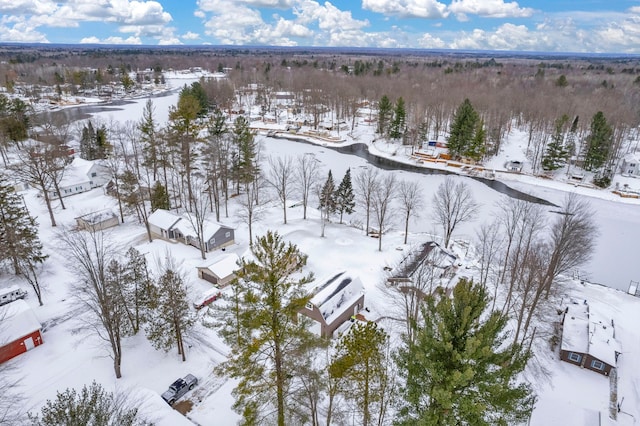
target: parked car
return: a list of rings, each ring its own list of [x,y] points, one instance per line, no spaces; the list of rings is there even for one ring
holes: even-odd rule
[[[203,293],[194,303],[194,307],[199,310],[215,301],[221,297],[221,291],[216,287],[215,287]]]
[[[198,379],[191,374],[188,374],[183,378],[178,379],[171,384],[168,390],[161,395],[164,400],[171,405],[172,405],[180,398],[195,387],[198,383]]]

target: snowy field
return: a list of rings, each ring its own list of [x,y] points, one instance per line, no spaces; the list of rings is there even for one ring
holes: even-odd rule
[[[82,333],[83,317],[78,314],[69,290],[74,275],[65,267],[65,255],[58,243],[57,233],[75,225],[75,217],[104,208],[116,208],[116,200],[96,189],[64,199],[68,209],[62,211],[54,201],[59,228],[51,229],[44,203],[33,191],[24,193],[29,210],[38,217],[41,238],[50,257],[41,279],[46,285],[43,307],[38,307],[34,296],[27,299],[45,328],[43,345],[11,361],[16,368],[15,377],[19,376],[26,409],[37,410],[58,391],[70,387],[79,388],[95,379],[109,390],[127,391],[143,402],[144,410],[160,425],[192,424],[161,400],[160,395],[172,381],[190,372],[197,376],[201,383],[189,396],[196,403],[187,417],[199,425],[234,425],[240,418],[231,410],[234,382],[215,376],[211,369],[226,358],[227,348],[212,330],[199,325],[188,339],[187,360],[184,364],[175,351],[167,353],[155,350],[142,335],[124,339],[122,379],[115,380],[111,360],[101,341],[90,334]],[[616,289],[626,289],[630,280],[640,280],[635,247],[640,239],[640,202],[624,200],[608,192],[522,176],[510,175],[506,183],[514,188],[559,204],[567,191],[577,191],[590,199],[601,233],[593,242],[594,257],[580,273],[580,277],[609,286],[583,285],[570,279],[566,284],[568,293],[578,300],[587,299],[590,305],[615,319],[617,335],[624,349],[619,362],[618,400],[624,397],[617,423],[610,424],[632,425],[640,415],[640,300]],[[262,235],[268,230],[277,230],[309,256],[308,269],[320,280],[333,273],[345,270],[362,278],[366,292],[365,305],[369,308],[368,319],[375,320],[386,315],[390,308],[380,288],[384,266],[394,266],[412,246],[435,238],[440,232],[428,215],[428,207],[410,226],[409,244],[403,245],[404,234],[400,223],[383,237],[381,253],[377,249],[378,240],[365,236],[361,228],[364,216],[358,212],[345,217],[345,224],[330,223],[325,230],[326,238],[320,238],[319,212],[311,208],[307,220],[302,220],[302,207],[288,208],[288,224],[283,225],[281,208],[274,201],[253,228],[254,235]],[[557,354],[547,350],[536,351],[537,362],[545,366],[546,375],[528,372],[527,378],[534,382],[538,399],[530,425],[609,425],[609,379],[592,372],[560,361]],[[211,286],[197,277],[196,267],[203,264],[198,249],[158,240],[148,244],[144,227],[130,216],[125,223],[108,231],[108,238],[124,250],[132,245],[145,254],[152,268],[169,250],[190,278],[190,291],[193,297]],[[338,183],[349,167],[354,174],[368,165],[364,159],[335,151],[328,147],[259,136],[265,155],[292,156],[310,152],[319,160],[325,173],[330,169]],[[457,177],[465,180],[482,206],[479,220],[460,227],[453,236],[458,240],[473,240],[476,226],[491,219],[497,205],[505,196],[468,177]],[[241,255],[248,249],[248,230],[236,213],[237,206],[231,204],[229,217],[220,221],[236,227],[236,243],[226,250]],[[392,171],[381,172],[397,174],[399,179],[419,180],[428,204],[444,176]],[[98,114],[102,120],[139,120],[146,100],[141,98],[121,109]],[[496,169],[509,158],[524,158],[521,149],[522,135],[514,131],[508,138],[502,157],[492,161]],[[177,103],[177,93],[154,99],[157,121],[166,121],[168,107]],[[372,141],[373,127],[360,125],[352,136],[359,142]],[[459,246],[463,274],[473,275],[473,259]],[[377,142],[372,150],[382,155],[402,157],[396,149]],[[5,274],[0,285],[25,284]],[[177,87],[193,82],[186,78],[170,82]]]

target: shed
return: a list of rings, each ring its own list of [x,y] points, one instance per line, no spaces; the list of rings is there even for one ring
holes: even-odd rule
[[[99,231],[119,225],[119,220],[116,214],[111,209],[107,209],[98,211],[86,214],[75,218],[76,219],[77,227],[88,231]]]
[[[34,313],[25,301],[21,300],[17,300],[6,305],[0,307],[0,363],[7,361],[43,343],[41,332],[41,325]]]
[[[197,267],[198,277],[220,287],[223,287],[229,284],[235,277],[235,273],[238,269],[239,256],[234,253],[226,253],[218,256],[206,265]]]
[[[364,306],[364,285],[360,279],[345,272],[340,272],[325,281],[313,290],[313,296],[300,313],[312,320],[311,331],[323,337],[332,337],[334,333],[344,322],[348,321],[358,313]]]
[[[618,357],[621,352],[621,347],[615,336],[615,329],[613,320],[607,320],[590,311],[589,305],[586,300],[580,303],[573,301],[566,307],[562,322],[562,333],[560,349],[560,358],[564,361],[596,372],[608,376],[612,369],[616,367]]]

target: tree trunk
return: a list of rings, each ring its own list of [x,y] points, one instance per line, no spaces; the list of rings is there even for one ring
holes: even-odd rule
[[[58,182],[54,179],[53,181],[55,190],[58,195],[58,198],[61,206],[63,210],[66,210],[66,208],[64,204],[62,195],[59,189],[59,187]]]
[[[275,344],[275,360],[276,380],[277,398],[278,420],[278,426],[285,426],[285,419],[284,396],[284,373],[282,363],[282,351],[280,347],[280,343],[276,339]],[[278,321],[276,317],[276,322]]]
[[[57,226],[51,204],[51,201],[47,192],[44,186],[45,185],[42,186],[44,199],[47,207],[50,218],[52,228],[53,227]]]
[[[410,213],[408,210],[406,215],[405,222],[405,230],[404,243],[406,246],[408,239],[408,231],[409,225]]]

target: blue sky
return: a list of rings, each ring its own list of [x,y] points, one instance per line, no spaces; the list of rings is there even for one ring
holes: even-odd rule
[[[438,49],[547,51],[552,52],[625,53],[640,54],[640,0],[519,0],[340,0],[326,1],[304,0],[50,0],[0,0],[0,42],[92,43],[148,45],[248,45],[395,47]]]

